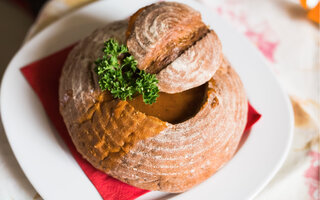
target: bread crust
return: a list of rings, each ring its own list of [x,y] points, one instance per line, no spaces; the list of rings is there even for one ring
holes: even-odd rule
[[[115,99],[107,92],[102,92],[97,83],[97,77],[93,70],[95,59],[102,56],[103,42],[111,38],[115,38],[121,43],[125,43],[125,35],[128,25],[128,21],[119,21],[110,24],[103,28],[97,30],[89,36],[80,41],[76,47],[70,53],[61,73],[59,91],[60,111],[74,144],[83,157],[87,160],[96,168],[124,182],[137,187],[150,190],[157,190],[176,193],[185,191],[205,180],[224,165],[234,154],[246,124],[247,114],[247,101],[244,89],[240,79],[236,73],[225,59],[207,83],[205,102],[198,113],[193,117],[183,122],[176,124],[165,122],[155,117],[149,116],[134,109],[128,102]]]
[[[202,21],[200,13],[186,5],[172,2],[159,2],[140,9],[130,18],[127,33],[127,45],[131,54],[137,59],[139,68],[151,73],[156,73],[159,81],[158,86],[161,92],[172,93],[178,93],[201,85],[205,83],[211,78],[222,62],[222,48],[220,40],[214,31],[209,29]]]
[[[200,13],[188,6],[184,4],[172,2],[158,2],[137,11],[130,19],[127,34],[128,37],[127,44],[129,51],[135,58],[138,62],[138,68],[146,71],[149,73],[157,73],[177,58],[189,47],[204,36],[208,31],[207,26],[202,22]]]
[[[156,75],[159,81],[158,86],[160,91],[168,93],[178,93],[201,85],[205,83],[210,80],[216,71],[220,66],[222,62],[223,55],[222,54],[222,49],[220,41],[214,31],[211,30],[205,37],[195,43],[195,45],[186,50],[183,54]]]

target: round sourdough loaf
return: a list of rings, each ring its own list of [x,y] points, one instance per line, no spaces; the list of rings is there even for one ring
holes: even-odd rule
[[[226,163],[234,154],[246,124],[247,114],[247,101],[244,89],[240,79],[227,61],[220,55],[222,62],[217,66],[211,68],[212,74],[207,81],[197,84],[204,84],[205,89],[203,101],[199,110],[194,116],[182,122],[175,124],[163,121],[156,117],[147,115],[134,108],[129,102],[115,99],[107,92],[102,92],[98,85],[97,75],[93,70],[95,66],[94,61],[103,54],[102,50],[104,41],[113,38],[124,44],[128,33],[128,21],[119,21],[110,24],[103,28],[97,30],[79,42],[70,53],[61,73],[59,92],[60,111],[73,142],[77,149],[94,167],[103,171],[111,176],[131,185],[145,189],[172,192],[183,192],[200,183],[209,177]],[[174,80],[174,62],[179,62],[179,66],[188,65],[189,61],[183,58],[189,52],[201,52],[203,48],[214,48],[215,44],[221,46],[219,42],[207,44],[205,41],[203,44],[190,47],[176,58],[168,67],[161,70],[156,76],[164,78],[171,76]],[[214,33],[210,30],[204,38],[196,43],[200,43],[204,40],[213,41],[218,41]],[[183,82],[184,75],[188,80],[187,75],[178,74],[176,79]],[[201,56],[196,56],[194,62],[200,62]],[[165,73],[164,69],[170,71]],[[188,81],[194,80],[191,77]]]

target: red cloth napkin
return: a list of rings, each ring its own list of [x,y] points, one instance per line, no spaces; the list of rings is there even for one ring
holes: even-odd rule
[[[134,199],[148,192],[149,191],[134,187],[119,181],[96,169],[79,154],[72,142],[59,111],[58,93],[59,79],[62,68],[67,57],[74,45],[71,46],[66,48],[33,63],[21,68],[22,73],[40,99],[47,114],[60,135],[67,145],[74,158],[100,194],[104,200],[129,200]],[[253,107],[249,104],[248,120],[246,130],[249,130],[252,126],[261,116],[260,114],[255,111]]]

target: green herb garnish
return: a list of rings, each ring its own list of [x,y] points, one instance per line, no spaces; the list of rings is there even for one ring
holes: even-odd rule
[[[104,48],[103,50],[104,54],[102,58],[98,58],[95,62],[96,66],[94,70],[98,75],[99,85],[102,91],[106,90],[110,91],[114,98],[118,98],[122,100],[130,99],[137,93],[142,94],[143,100],[146,104],[150,104],[154,103],[159,95],[159,90],[157,86],[158,81],[155,75],[147,73],[143,70],[139,70],[137,67],[137,62],[132,55],[129,54],[128,48],[124,45],[120,45],[115,39],[110,39],[104,43]]]

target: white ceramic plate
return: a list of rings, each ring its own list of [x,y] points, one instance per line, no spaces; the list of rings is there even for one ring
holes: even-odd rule
[[[10,144],[18,161],[29,180],[44,199],[88,199],[92,200],[101,198],[96,190],[71,155],[64,143],[50,123],[37,97],[19,71],[22,66],[39,59],[71,44],[91,33],[95,28],[100,27],[112,21],[123,19],[127,17],[144,5],[153,3],[149,0],[110,0],[94,3],[68,15],[47,28],[23,46],[10,63],[3,79],[1,89],[1,113],[4,126]],[[159,199],[160,197],[178,199],[199,199],[240,200],[253,198],[270,180],[283,163],[288,152],[292,137],[293,123],[292,110],[287,96],[280,87],[274,76],[264,62],[260,54],[244,37],[233,29],[222,19],[213,12],[193,1],[182,1],[190,5],[197,10],[201,11],[204,21],[216,31],[222,42],[224,52],[240,76],[243,82],[250,100],[254,107],[262,114],[262,118],[254,127],[248,139],[232,160],[220,171],[203,183],[187,192],[177,195],[170,195],[159,192],[151,192],[138,199]]]

